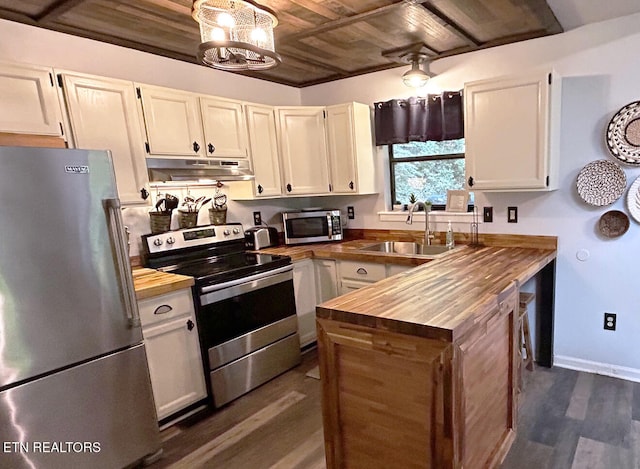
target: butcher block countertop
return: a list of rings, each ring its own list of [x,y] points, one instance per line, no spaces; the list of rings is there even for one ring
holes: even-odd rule
[[[317,317],[324,318],[424,337],[453,341],[471,329],[482,313],[498,305],[498,295],[515,281],[520,286],[556,258],[556,250],[515,247],[473,247],[467,246],[446,256],[347,294],[328,301],[318,306]]]
[[[194,283],[194,278],[187,276],[162,272],[153,269],[143,268],[134,268],[132,272],[133,274],[134,284],[137,300],[149,298],[185,288],[190,288]]]

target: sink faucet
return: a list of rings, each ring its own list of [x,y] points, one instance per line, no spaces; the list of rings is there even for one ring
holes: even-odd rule
[[[435,236],[431,234],[429,226],[429,217],[431,205],[424,202],[416,202],[411,206],[406,222],[408,224],[412,224],[413,214],[419,205],[423,205],[425,212],[425,226],[424,245],[431,245],[431,240]]]

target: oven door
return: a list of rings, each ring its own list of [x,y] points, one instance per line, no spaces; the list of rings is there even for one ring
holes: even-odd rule
[[[337,241],[342,240],[342,230],[340,214],[332,211],[325,212],[303,213],[283,213],[284,234],[285,244],[297,244],[315,242]]]
[[[221,284],[202,287],[200,291],[197,319],[203,354],[207,362],[208,375],[214,405],[218,407],[301,362],[292,272],[293,267],[289,265],[281,268]]]

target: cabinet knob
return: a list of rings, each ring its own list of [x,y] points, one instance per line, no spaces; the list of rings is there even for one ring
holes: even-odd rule
[[[258,185],[257,190],[258,188],[258,193],[261,194],[264,190],[262,186],[260,185]]]
[[[474,179],[473,177],[469,177],[468,179],[468,183],[469,187],[472,187],[474,184]]]
[[[292,187],[291,184],[287,184],[286,187],[287,191],[290,192],[292,191]]]
[[[186,324],[187,324],[187,328],[190,332],[195,327],[194,323],[189,319]]]
[[[193,148],[194,152],[198,152],[200,148],[200,145],[196,142],[194,140],[193,144]]]
[[[149,193],[146,189],[144,187],[140,189],[140,194],[142,199],[145,200],[149,197],[150,194]]]
[[[354,185],[353,181],[350,181],[349,186],[349,187],[352,191],[354,189]]]
[[[208,145],[208,149],[209,153],[213,154],[214,153],[216,149],[214,145],[210,143]]]
[[[367,275],[368,273],[366,269],[361,267],[359,268],[358,268],[356,272],[359,274],[363,275]]]

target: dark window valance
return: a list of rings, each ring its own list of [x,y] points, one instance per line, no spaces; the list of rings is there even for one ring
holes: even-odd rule
[[[375,115],[375,129],[376,145],[385,145],[415,141],[440,141],[464,138],[463,98],[461,90],[434,95],[429,95],[425,98],[412,97],[407,99],[396,99],[384,102],[374,103]]]

